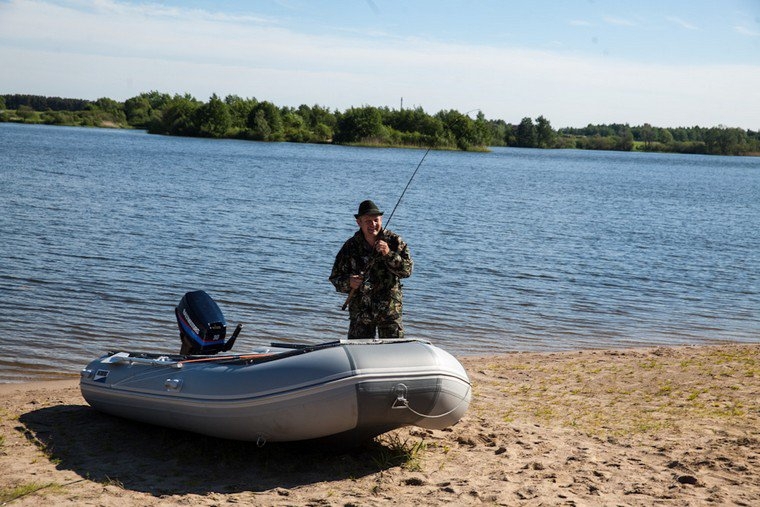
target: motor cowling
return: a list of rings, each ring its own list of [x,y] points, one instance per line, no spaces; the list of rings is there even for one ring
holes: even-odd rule
[[[187,355],[207,355],[230,350],[240,330],[240,324],[229,341],[225,342],[227,324],[223,314],[216,302],[204,291],[199,290],[186,293],[175,308],[175,312],[182,344],[180,353]]]

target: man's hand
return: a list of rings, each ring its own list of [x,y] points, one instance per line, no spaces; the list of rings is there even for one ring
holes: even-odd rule
[[[351,290],[356,290],[360,288],[363,283],[365,278],[361,275],[351,275],[350,278],[350,286]]]
[[[375,250],[382,255],[385,256],[391,251],[387,242],[383,240],[378,240],[375,244]]]

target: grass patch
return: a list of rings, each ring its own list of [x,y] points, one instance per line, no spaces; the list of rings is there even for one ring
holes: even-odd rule
[[[124,485],[120,480],[116,479],[106,476],[106,478],[100,482],[105,486],[112,486],[116,487],[120,489],[125,489]]]
[[[46,443],[37,438],[34,433],[24,426],[17,426],[16,430],[20,431],[27,440],[37,447],[44,456],[51,463],[57,466],[61,463],[61,457],[55,457],[52,448]]]
[[[395,466],[400,466],[408,471],[421,471],[421,464],[422,454],[427,448],[427,444],[422,440],[409,442],[409,439],[402,440],[397,433],[391,433],[378,437],[378,442],[382,444],[382,449],[373,458],[378,468],[385,469]]]
[[[496,387],[506,401],[500,412],[500,419],[507,424],[526,422],[568,427],[596,436],[615,435],[653,434],[680,430],[684,421],[704,420],[705,426],[737,422],[758,412],[758,404],[749,400],[752,379],[760,377],[760,350],[752,347],[723,347],[694,349],[667,349],[650,353],[627,352],[631,357],[620,361],[616,355],[594,354],[580,354],[554,362],[542,357],[529,359],[512,368],[502,366],[503,376],[480,380]]]
[[[657,360],[653,359],[643,361],[639,362],[638,366],[643,370],[653,370],[662,368],[662,366]]]
[[[514,410],[507,410],[502,416],[502,421],[506,423],[511,423],[515,421],[515,417]]]
[[[33,482],[31,483],[22,484],[12,487],[0,487],[0,504],[4,505],[5,504],[44,489],[53,487],[58,488],[59,486],[54,483],[37,483]]]

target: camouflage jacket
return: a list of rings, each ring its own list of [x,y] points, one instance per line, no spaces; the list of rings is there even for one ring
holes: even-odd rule
[[[385,229],[381,232],[391,251],[385,257],[376,252],[368,245],[360,230],[346,241],[337,255],[329,278],[338,292],[350,293],[350,275],[363,274],[366,280],[348,306],[351,317],[368,321],[401,318],[402,286],[400,279],[409,277],[412,273],[413,263],[407,244],[397,234]]]

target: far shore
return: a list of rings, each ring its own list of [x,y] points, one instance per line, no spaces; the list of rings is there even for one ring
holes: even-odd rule
[[[759,343],[542,353],[514,353],[495,356],[460,358],[473,383],[473,401],[466,416],[454,427],[438,431],[404,428],[350,450],[325,449],[306,443],[257,445],[220,440],[119,419],[93,411],[80,396],[77,379],[0,385],[0,504],[33,505],[167,506],[172,505],[318,505],[323,506],[432,505],[760,505],[760,347]]]

